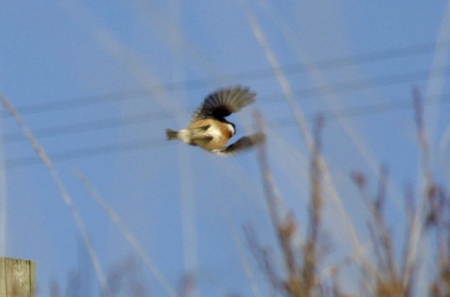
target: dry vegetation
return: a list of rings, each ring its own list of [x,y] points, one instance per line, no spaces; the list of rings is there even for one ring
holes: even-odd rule
[[[297,297],[322,296],[344,297],[355,296],[397,297],[420,296],[422,288],[419,287],[418,276],[419,269],[425,269],[421,277],[427,277],[425,290],[429,296],[436,297],[450,296],[450,198],[444,186],[440,185],[434,178],[426,132],[422,116],[423,112],[419,90],[414,87],[413,95],[419,147],[421,152],[421,162],[424,179],[423,193],[415,194],[412,187],[406,187],[404,194],[405,211],[407,219],[404,227],[406,231],[404,240],[395,239],[384,215],[386,204],[386,187],[389,179],[387,166],[381,166],[377,191],[373,194],[369,193],[367,179],[362,172],[351,172],[351,177],[370,213],[367,223],[373,255],[361,264],[353,263],[359,268],[359,293],[345,293],[337,277],[340,269],[339,265],[329,267],[331,274],[331,281],[322,280],[320,269],[324,269],[321,262],[326,258],[327,247],[323,242],[321,233],[324,233],[321,214],[323,209],[323,170],[321,154],[320,133],[323,122],[318,118],[314,133],[315,141],[311,151],[309,217],[307,226],[308,231],[300,245],[296,237],[296,230],[300,227],[290,212],[282,214],[278,208],[278,198],[275,194],[273,181],[263,145],[258,152],[263,177],[267,204],[271,212],[271,219],[283,257],[281,262],[274,261],[269,248],[261,246],[257,239],[257,231],[247,225],[245,229],[249,245],[260,267],[273,289],[271,296],[293,296]],[[433,264],[426,266],[425,257],[417,249],[424,240],[428,243],[428,252],[433,258]],[[396,257],[395,248],[401,248],[401,255]],[[403,247],[395,247],[400,243]],[[358,279],[355,275],[354,281]]]
[[[345,263],[346,267],[353,265],[359,271],[352,282],[357,280],[359,291],[348,293],[339,274],[343,265],[335,265],[324,267],[323,263],[327,256],[328,244],[323,240],[326,232],[322,215],[325,196],[323,188],[324,160],[321,155],[321,130],[324,123],[322,119],[318,118],[313,132],[314,140],[311,150],[310,167],[309,171],[310,179],[309,215],[305,235],[299,240],[298,231],[301,227],[291,212],[285,212],[279,206],[280,201],[267,159],[265,145],[261,145],[258,150],[258,158],[261,170],[266,201],[270,214],[271,223],[275,232],[281,258],[276,258],[273,248],[264,246],[258,241],[258,230],[249,223],[243,227],[248,246],[260,270],[264,275],[270,289],[264,296],[329,297],[369,296],[382,297],[400,297],[419,296],[420,292],[427,291],[427,295],[434,297],[450,297],[450,197],[444,185],[438,183],[433,175],[428,141],[422,116],[423,112],[419,90],[415,88],[413,94],[418,141],[421,154],[421,163],[424,179],[423,192],[415,193],[412,186],[406,187],[404,193],[404,201],[406,217],[404,224],[405,235],[404,239],[395,238],[385,217],[388,198],[386,189],[389,179],[387,166],[380,166],[377,191],[371,194],[368,186],[369,182],[363,173],[355,171],[350,176],[364,201],[370,215],[367,219],[368,231],[370,235],[370,256],[357,263],[350,259]],[[139,276],[137,262],[129,260],[110,270],[106,278],[111,296],[148,296],[152,295]],[[63,294],[59,286],[55,284],[51,284],[51,297],[70,296],[80,296],[80,272],[71,274],[68,285]],[[185,278],[181,282],[177,296],[190,296],[194,280]],[[433,265],[428,264],[418,248],[422,242],[427,242],[429,255],[433,260]],[[326,278],[322,277],[324,269],[328,269],[330,277]],[[263,129],[261,119],[257,118],[259,129]],[[426,282],[417,282],[419,277],[426,277]],[[425,284],[426,288],[420,288],[420,284]],[[400,257],[395,250],[401,250]],[[418,271],[425,271],[420,276]]]

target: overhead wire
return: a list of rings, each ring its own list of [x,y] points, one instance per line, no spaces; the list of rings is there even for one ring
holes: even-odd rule
[[[51,153],[48,154],[54,162],[64,161],[73,159],[96,156],[111,153],[115,153],[131,151],[149,148],[168,146],[169,144],[166,139],[162,137],[155,138],[143,139],[114,144],[110,144],[86,148],[67,150]],[[339,111],[338,115],[330,112],[321,114],[325,120],[335,120],[341,117],[348,117],[364,116],[409,109],[413,109],[411,99],[405,99],[400,101],[374,106],[359,107],[351,108]],[[34,156],[20,157],[8,159],[5,161],[7,168],[13,168],[39,164],[41,162]],[[275,128],[285,127],[291,125],[293,126],[297,123],[291,118],[268,122],[267,126]],[[450,93],[440,98],[440,103],[450,103]],[[429,98],[426,104],[439,103],[438,98]],[[306,117],[308,121],[314,121],[316,118],[316,114],[311,114]]]
[[[38,129],[34,131],[35,135],[39,137],[49,137],[68,134],[85,132],[128,125],[154,122],[160,120],[165,120],[173,118],[175,113],[175,108],[171,110],[150,112],[131,116],[119,119],[115,118],[109,118],[81,123],[77,124],[63,125]],[[341,93],[362,90],[373,87],[374,84],[380,86],[393,85],[410,82],[414,82],[430,78],[429,70],[419,70],[400,74],[390,75],[367,79],[363,79],[340,83],[325,87],[315,87],[302,89],[292,92],[297,96],[297,100],[306,100],[306,99],[319,96],[321,90],[330,87],[337,93]],[[5,133],[3,137],[3,143],[15,142],[24,140],[22,133]],[[258,100],[262,103],[270,103],[281,97],[281,94],[262,96]],[[437,76],[448,76],[450,73],[446,72],[442,74],[434,74]],[[116,101],[121,97],[113,96]],[[359,107],[364,111],[367,107]],[[197,107],[189,106],[193,110]],[[397,104],[395,101],[393,104]]]
[[[210,78],[205,80],[193,80],[188,82],[167,84],[153,88],[124,90],[96,96],[90,96],[66,100],[25,105],[17,109],[22,114],[37,114],[46,112],[90,106],[90,105],[135,99],[145,97],[162,89],[170,92],[201,88],[207,85],[209,81],[217,81],[218,78]],[[119,127],[120,126],[153,122],[159,120],[174,118],[175,109],[166,111],[159,111],[132,116],[120,119],[110,118],[82,123],[44,128],[35,131],[35,135],[39,137],[49,137],[74,133],[84,133],[96,130]],[[323,69],[328,69],[360,64],[429,53],[450,48],[450,42],[445,42],[437,46],[433,43],[427,43],[400,48],[321,61],[313,64],[317,67]],[[338,83],[330,86],[335,92],[340,93],[362,90],[375,86],[382,86],[393,85],[427,79],[434,75],[441,77],[450,75],[445,71],[432,71],[428,69],[404,73]],[[91,156],[162,146],[167,144],[164,138],[156,138],[94,147],[61,151],[50,154],[53,160],[60,161]],[[363,106],[341,110],[338,116],[331,113],[322,113],[326,119],[336,119],[342,117],[352,117],[392,111],[411,107],[411,100],[403,100],[375,106]],[[274,76],[272,68],[238,73],[232,77],[236,79],[257,79],[270,77]],[[319,95],[324,86],[305,88],[292,92],[297,96],[296,100],[305,100]],[[35,157],[19,157],[6,160],[6,165],[11,168],[40,163]],[[306,68],[305,65],[296,64],[283,67],[284,73],[292,74],[304,72]],[[3,143],[8,143],[23,140],[23,135],[19,133],[9,133],[3,135]],[[272,122],[267,124],[276,127],[295,124],[291,118]],[[260,97],[260,103],[268,103],[273,102],[282,95],[276,95]],[[443,100],[448,101],[450,94],[444,96]],[[309,121],[313,116],[308,116]]]
[[[252,80],[273,77],[273,69],[269,68],[243,72],[231,75],[225,75],[222,77],[215,77],[193,80],[185,82],[166,83],[161,86],[156,86],[145,88],[124,90],[100,95],[80,97],[76,98],[40,103],[29,104],[17,107],[17,109],[22,115],[26,115],[53,111],[73,108],[111,102],[131,100],[142,97],[157,94],[161,89],[167,92],[184,91],[203,88],[208,85],[231,77],[235,80]],[[437,45],[433,42],[413,45],[405,47],[349,56],[330,59],[311,63],[311,65],[298,63],[284,66],[282,67],[285,74],[293,74],[306,72],[309,66],[313,65],[317,68],[322,70],[327,69],[337,68],[399,58],[432,53],[436,51],[448,50],[450,47],[450,40]],[[2,110],[3,116],[9,116],[9,114]]]

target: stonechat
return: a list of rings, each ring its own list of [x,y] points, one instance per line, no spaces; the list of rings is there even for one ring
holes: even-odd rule
[[[196,111],[191,119],[189,126],[185,129],[175,131],[167,128],[166,133],[168,140],[173,140],[177,139],[191,145],[200,147],[212,153],[222,156],[229,156],[258,144],[265,140],[265,133],[257,133],[247,136],[242,137],[232,144],[227,146],[228,141],[236,132],[236,125],[224,119],[231,114],[238,112],[244,107],[254,102],[256,93],[250,92],[248,88],[238,87],[224,88],[212,93],[205,98],[202,104]]]

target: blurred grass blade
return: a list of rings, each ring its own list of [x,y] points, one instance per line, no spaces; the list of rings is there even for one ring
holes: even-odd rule
[[[45,165],[57,187],[64,201],[69,208],[79,230],[89,254],[101,286],[105,296],[112,296],[98,258],[88,237],[87,231],[83,221],[78,211],[75,207],[73,200],[66,188],[53,164],[45,151],[34,136],[31,130],[23,120],[21,116],[7,98],[0,94],[0,101],[8,111],[14,118],[20,127],[41,161]]]
[[[177,297],[177,294],[175,290],[169,283],[157,266],[153,260],[147,254],[139,243],[136,238],[126,226],[121,218],[117,214],[108,204],[98,191],[80,171],[76,171],[75,173],[77,177],[86,189],[87,189],[91,196],[102,208],[114,224],[118,227],[122,234],[138,255],[144,262],[156,278],[166,291],[171,297]]]

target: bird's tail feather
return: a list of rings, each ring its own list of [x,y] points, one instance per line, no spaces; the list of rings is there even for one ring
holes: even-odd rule
[[[178,139],[178,131],[175,131],[170,129],[166,129],[166,133],[168,141],[169,140],[173,140]]]

